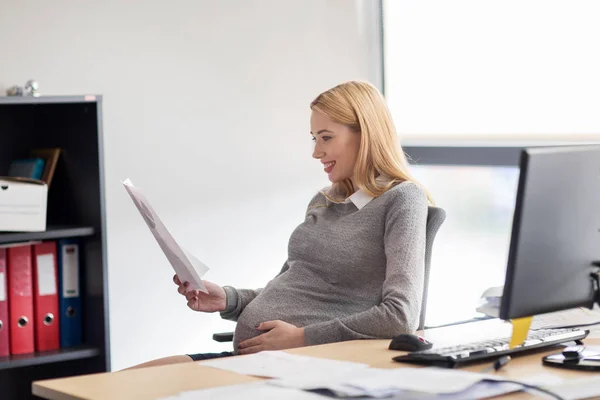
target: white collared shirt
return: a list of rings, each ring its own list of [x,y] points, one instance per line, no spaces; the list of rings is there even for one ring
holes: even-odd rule
[[[360,210],[367,205],[370,201],[375,198],[367,194],[362,190],[358,190],[347,198],[343,203],[352,203],[356,206],[358,210]],[[390,180],[382,176],[384,175],[380,175],[375,178],[375,181],[380,183],[382,182],[386,182]]]
[[[367,194],[363,191],[362,190],[358,190],[347,198],[344,202],[345,203],[349,203],[351,202],[360,210],[365,206],[372,200],[373,200],[373,197]]]

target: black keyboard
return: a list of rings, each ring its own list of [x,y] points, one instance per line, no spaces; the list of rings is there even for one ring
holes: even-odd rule
[[[539,348],[547,347],[585,338],[590,331],[575,328],[567,328],[563,329],[540,329],[530,331],[524,343],[509,350],[510,337],[475,342],[458,345],[413,352],[392,358],[394,361],[451,368],[475,362],[492,361],[504,355],[511,355]]]

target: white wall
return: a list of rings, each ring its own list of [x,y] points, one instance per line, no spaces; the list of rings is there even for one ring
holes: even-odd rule
[[[258,288],[276,274],[286,257],[288,235],[303,218],[305,207],[313,193],[328,182],[317,161],[311,159],[312,143],[309,136],[309,102],[321,91],[346,79],[379,80],[373,1],[322,0],[208,1],[189,0],[133,2],[119,1],[72,2],[63,0],[49,2],[0,0],[0,90],[35,77],[43,94],[103,94],[104,114],[111,356],[113,370],[158,357],[189,352],[218,351],[228,348],[211,341],[212,332],[233,329],[233,323],[190,311],[171,280],[173,272],[119,182],[127,177],[142,188],[175,237],[212,268],[205,277],[221,284]]]

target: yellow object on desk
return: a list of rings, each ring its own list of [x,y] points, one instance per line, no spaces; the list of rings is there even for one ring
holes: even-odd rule
[[[510,349],[522,344],[527,337],[532,321],[533,317],[525,317],[521,318],[518,318],[511,320],[512,325],[513,329],[511,340],[509,345]]]

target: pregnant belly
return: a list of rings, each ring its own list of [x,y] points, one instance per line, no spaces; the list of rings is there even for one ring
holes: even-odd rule
[[[260,323],[268,321],[281,320],[297,327],[303,327],[308,325],[333,319],[341,316],[344,314],[330,305],[324,304],[317,307],[309,307],[301,302],[297,301],[291,302],[281,301],[268,301],[267,296],[263,300],[260,295],[252,301],[243,311],[240,315],[238,319],[234,335],[234,351],[237,355],[237,347],[241,342],[267,332],[257,330],[256,327]]]

